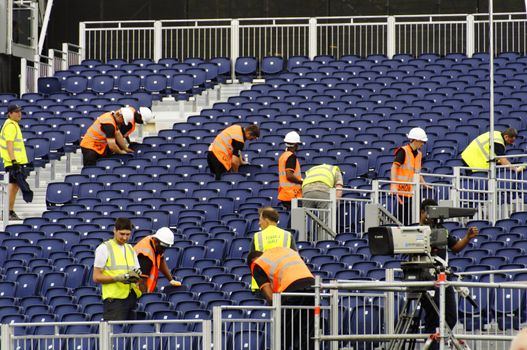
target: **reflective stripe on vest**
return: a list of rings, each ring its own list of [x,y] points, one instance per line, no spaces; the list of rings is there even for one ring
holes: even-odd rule
[[[281,229],[274,225],[269,225],[265,230],[255,233],[253,239],[255,250],[263,252],[273,248],[280,247],[284,247],[291,248],[292,237],[291,233],[285,230]],[[254,278],[252,278],[251,287],[252,290],[258,290],[258,286]]]
[[[209,147],[209,151],[213,152],[215,156],[224,166],[227,171],[231,169],[232,165],[232,161],[233,151],[232,141],[235,140],[239,142],[244,143],[244,139],[243,130],[240,125],[233,125],[223,130],[220,134],[219,133]]]
[[[135,267],[135,253],[131,245],[127,244],[124,245],[125,254],[124,255],[120,247],[113,239],[101,243],[106,245],[108,253],[108,258],[105,266],[102,272],[104,276],[115,276],[127,273],[133,268]],[[103,299],[111,298],[118,299],[123,299],[127,298],[131,290],[134,290],[138,298],[142,295],[136,284],[127,284],[120,282],[114,282],[112,283],[102,284],[102,295]]]
[[[113,125],[117,133],[117,125],[112,112],[107,112],[102,115],[95,120],[93,124],[89,127],[80,144],[81,147],[92,150],[102,155],[105,151],[107,147],[107,139],[105,134],[102,128],[102,124],[109,124]]]
[[[406,145],[400,148],[405,151],[405,159],[404,164],[402,164],[396,169],[395,174],[395,181],[408,182],[410,183],[406,184],[396,184],[397,190],[399,195],[407,197],[412,197],[413,184],[412,186],[413,178],[415,173],[421,171],[421,165],[422,155],[420,151],[416,151],[419,153],[414,157],[411,146],[410,145]]]
[[[490,150],[490,132],[486,132],[475,139],[470,143],[462,153],[461,157],[469,167],[474,168],[478,168],[485,169],[489,168]],[[505,146],[505,142],[502,133],[499,131],[494,131],[494,142]]]
[[[12,162],[7,149],[7,141],[4,135],[7,126],[12,125],[16,129],[15,136],[13,143],[13,150],[16,161],[20,164],[27,164],[28,160],[25,146],[20,126],[17,122],[13,120],[8,118],[5,122],[0,132],[0,155],[4,163],[4,167],[12,166]]]
[[[326,185],[330,188],[332,188],[335,186],[336,176],[337,171],[340,171],[339,167],[326,164],[315,166],[311,168],[306,172],[305,177],[302,184],[302,188],[312,183],[320,182]]]
[[[278,163],[279,180],[278,195],[278,200],[283,201],[289,202],[294,198],[301,198],[301,184],[297,184],[289,181],[286,175],[286,163],[289,156],[293,155],[293,152],[285,151],[280,157]],[[301,178],[301,173],[300,164],[297,158],[293,176],[299,179]]]
[[[141,254],[148,258],[151,262],[152,266],[150,271],[141,271],[144,273],[148,273],[148,277],[146,282],[146,286],[147,292],[151,293],[154,292],[156,287],[159,273],[159,268],[161,261],[162,255],[156,255],[153,246],[154,248],[153,236],[147,236],[140,240],[134,247],[134,249],[137,255]]]
[[[255,260],[251,266],[251,271],[254,275],[254,267],[259,266],[266,274],[270,281],[273,293],[282,292],[293,283],[304,278],[313,278],[313,275],[308,268],[298,253],[291,249],[279,247],[265,251],[259,258]]]

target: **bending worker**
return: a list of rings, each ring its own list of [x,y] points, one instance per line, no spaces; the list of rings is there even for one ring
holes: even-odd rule
[[[294,237],[290,232],[282,229],[277,226],[279,219],[279,214],[277,210],[271,207],[259,208],[259,224],[261,228],[261,231],[256,232],[253,237],[250,250],[249,252],[258,251],[264,252],[270,249],[278,247],[290,248],[296,251],[297,249]],[[252,291],[256,291],[259,289],[257,284],[253,277],[251,287]]]
[[[469,144],[461,154],[461,158],[468,167],[472,168],[473,171],[477,171],[481,169],[489,169],[490,151],[490,132],[486,132],[475,139]],[[494,148],[495,156],[501,156],[505,155],[505,148],[509,145],[513,145],[518,135],[517,129],[511,128],[507,128],[504,132],[494,131]],[[511,164],[507,158],[497,158],[497,162],[501,165],[509,165]],[[525,167],[518,166],[513,169],[518,172],[523,171]]]
[[[133,114],[126,113],[127,117],[124,121],[123,125],[121,125],[119,129],[124,139],[128,144],[129,149],[134,144],[130,140],[130,135],[134,132],[136,128],[136,124],[146,124],[153,120],[154,116],[152,112],[149,108],[145,107],[140,107],[139,110],[135,110],[135,108],[131,107],[125,107],[131,110]]]
[[[155,291],[160,270],[170,283],[171,286],[177,287],[181,286],[181,283],[173,279],[165,260],[164,253],[166,249],[174,244],[174,233],[167,227],[159,228],[154,235],[147,236],[140,240],[134,247],[135,252],[136,252],[141,270],[144,274],[141,275],[141,280],[139,283],[140,290],[144,293],[151,293]]]
[[[22,117],[22,108],[15,104],[8,104],[8,110],[7,119],[4,123],[0,131],[0,153],[5,170],[9,174],[8,197],[9,220],[21,220],[15,212],[14,207],[17,194],[20,188],[16,176],[16,172],[20,173],[21,167],[25,166],[28,162],[23,136],[19,124]]]
[[[300,255],[295,251],[289,248],[277,247],[264,252],[256,251],[249,253],[247,260],[251,272],[267,302],[271,305],[273,293],[313,293],[314,277]],[[282,333],[285,337],[284,349],[314,349],[314,343],[312,339],[313,334],[314,316],[313,308],[314,304],[314,298],[312,294],[299,296],[282,296],[281,301],[282,305],[312,306],[308,310],[295,308],[282,313]]]
[[[285,134],[284,141],[286,145],[286,149],[279,158],[278,165],[279,178],[278,199],[285,208],[289,210],[291,209],[291,202],[293,198],[301,198],[302,194],[302,181],[300,164],[295,153],[298,149],[301,142],[299,134],[294,131]]]
[[[392,165],[391,172],[391,181],[404,182],[408,183],[392,183],[391,188],[392,193],[397,195],[397,217],[404,225],[408,225],[412,222],[411,215],[413,191],[413,185],[412,185],[414,174],[421,172],[422,157],[421,148],[428,140],[427,133],[421,128],[417,127],[411,129],[408,134],[409,143],[396,149],[395,154],[395,158]],[[427,188],[428,188],[422,176],[420,176],[420,182]]]
[[[322,209],[328,209],[331,202],[323,200],[330,200],[330,188],[337,188],[336,195],[338,199],[342,196],[343,178],[339,167],[327,164],[322,164],[310,168],[306,173],[302,185],[302,193],[304,199],[314,199],[312,200],[303,200],[303,206],[306,207]]]
[[[137,300],[142,294],[136,283],[140,278],[139,276],[140,272],[138,259],[131,245],[127,243],[131,236],[132,224],[129,218],[118,218],[115,222],[113,233],[115,237],[100,244],[96,249],[95,254],[93,274],[93,281],[102,285],[103,311],[103,318],[105,321],[116,320],[131,320],[135,319],[134,308],[135,310]]]
[[[248,164],[243,159],[241,152],[243,149],[246,140],[256,140],[260,135],[260,128],[256,125],[252,124],[243,129],[240,125],[233,125],[226,128],[219,134],[216,137],[209,147],[207,158],[208,165],[216,180],[221,180],[221,176],[225,173],[231,171],[235,173],[238,172],[240,166]]]
[[[98,117],[88,129],[80,144],[83,156],[83,165],[86,166],[96,165],[96,161],[101,158],[105,158],[110,154],[124,154],[134,152],[124,144],[124,139],[119,129],[126,121],[127,125],[134,117],[131,108],[122,108],[116,111],[107,112]]]

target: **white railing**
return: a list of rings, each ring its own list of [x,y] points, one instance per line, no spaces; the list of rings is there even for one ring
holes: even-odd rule
[[[106,60],[117,58],[132,60],[138,58],[148,58],[157,60],[162,57],[178,58],[197,57],[206,58],[228,56],[234,61],[238,56],[253,56],[259,59],[266,56],[277,55],[286,58],[297,55],[304,55],[312,58],[317,55],[357,55],[384,54],[390,58],[398,52],[416,56],[423,53],[435,53],[441,55],[452,53],[465,53],[469,57],[475,52],[488,52],[488,14],[456,14],[452,15],[378,16],[348,17],[215,19],[187,20],[96,22],[80,22],[79,45],[84,49],[83,58]],[[527,53],[524,13],[494,15],[496,34],[496,54],[511,51]]]
[[[4,230],[7,225],[8,225],[9,221],[9,215],[8,182],[8,173],[0,172],[0,202],[1,206],[0,213],[0,230]]]

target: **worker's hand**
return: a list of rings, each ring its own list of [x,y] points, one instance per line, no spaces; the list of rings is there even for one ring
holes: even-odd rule
[[[130,277],[128,273],[127,274],[123,274],[119,275],[113,277],[114,282],[118,282],[127,283]]]
[[[397,184],[393,183],[390,186],[390,194],[395,195],[393,194],[397,194]]]
[[[128,281],[130,282],[128,283],[134,283],[138,282],[141,278],[139,274],[140,271],[136,271],[132,270],[133,271],[129,271],[128,275],[129,275]]]
[[[469,228],[466,235],[468,239],[472,239],[476,237],[477,236],[479,231],[477,227],[469,227]]]
[[[127,153],[134,153],[134,150],[130,148],[126,148],[125,151]]]
[[[177,281],[173,279],[169,282],[171,286],[176,287],[180,287],[182,285],[181,282]]]
[[[525,170],[525,166],[518,166],[513,169],[518,173],[523,172]]]
[[[19,163],[15,160],[12,162],[11,169],[14,171],[18,171],[20,168],[21,167]]]

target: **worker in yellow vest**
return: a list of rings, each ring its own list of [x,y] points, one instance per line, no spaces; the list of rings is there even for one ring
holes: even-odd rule
[[[330,190],[332,188],[336,188],[337,190],[336,194],[338,199],[342,196],[343,178],[339,167],[337,166],[326,164],[322,164],[310,168],[306,173],[302,185],[302,189],[303,199],[312,199],[310,200],[303,200],[302,203],[304,207],[323,209],[329,208]]]
[[[480,135],[469,144],[461,154],[461,157],[466,166],[470,167],[474,171],[476,171],[489,168],[490,152],[490,132]],[[501,156],[505,155],[505,150],[506,146],[513,145],[518,135],[517,129],[511,128],[507,128],[504,132],[494,131],[494,150],[495,156]],[[510,161],[506,158],[497,158],[497,162],[501,165],[511,165]],[[522,166],[518,166],[513,169],[518,172],[525,170]]]
[[[15,200],[20,187],[16,178],[16,173],[22,173],[25,178],[24,172],[20,172],[21,168],[28,163],[27,155],[22,133],[19,124],[22,117],[22,108],[15,104],[8,104],[8,117],[1,128],[0,135],[0,152],[5,170],[9,173],[8,197],[9,203],[9,220],[21,220],[14,211]]]
[[[290,248],[278,247],[263,252],[257,251],[249,253],[247,260],[251,272],[267,301],[271,306],[273,293],[311,293],[309,294],[281,297],[281,305],[310,306],[312,308],[304,309],[295,308],[282,311],[282,333],[284,337],[284,349],[313,349],[314,314],[313,310],[314,302],[313,287],[315,280],[313,275],[299,254]]]
[[[137,256],[133,248],[128,242],[131,236],[132,226],[130,219],[126,218],[118,218],[115,223],[113,231],[114,235],[113,239],[108,240],[100,244],[97,248],[95,252],[93,275],[93,281],[102,285],[103,311],[103,318],[105,321],[116,320],[131,320],[135,319],[134,308],[135,310],[137,300],[142,294],[136,283],[139,281],[141,272]]]
[[[302,198],[302,185],[301,168],[296,153],[301,143],[300,136],[297,132],[291,131],[286,134],[284,138],[284,142],[286,145],[286,149],[279,158],[278,162],[279,184],[277,197],[280,202],[287,210],[291,210],[291,202],[293,198]]]
[[[408,134],[409,143],[395,150],[395,158],[391,170],[391,181],[404,182],[407,183],[391,183],[391,192],[397,196],[397,218],[405,225],[409,225],[412,220],[412,207],[413,187],[412,183],[415,172],[420,174],[422,162],[422,154],[420,150],[428,140],[426,132],[422,128],[416,127],[410,130]],[[420,182],[425,188],[429,187],[422,176],[420,176]]]
[[[285,247],[290,248],[296,251],[297,249],[295,240],[292,234],[288,231],[282,229],[277,226],[279,219],[279,214],[277,210],[271,207],[259,208],[259,223],[261,230],[254,234],[250,250],[250,252],[255,251],[266,251],[272,248],[281,247]],[[256,292],[259,288],[254,279],[252,279],[251,289]]]
[[[241,153],[247,140],[256,140],[260,135],[260,130],[258,126],[254,124],[244,128],[239,125],[231,125],[220,132],[209,146],[207,157],[207,161],[211,172],[215,175],[215,180],[221,180],[221,176],[225,173],[231,171],[234,173],[238,172],[239,167],[248,163],[243,158]]]

